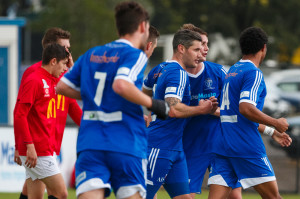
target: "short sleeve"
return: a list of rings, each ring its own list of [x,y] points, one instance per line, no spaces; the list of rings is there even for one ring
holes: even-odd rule
[[[251,103],[252,104],[256,106],[258,102],[259,98],[258,97],[263,91],[263,85],[260,83],[262,83],[263,75],[259,70],[253,70],[251,71],[245,72],[244,74],[241,92],[240,93],[240,103],[243,102]]]
[[[148,59],[144,52],[137,51],[140,53],[131,53],[126,56],[122,59],[122,63],[120,63],[120,67],[118,68],[117,73],[115,77],[115,79],[123,79],[131,83],[134,83],[137,79],[139,75],[144,68],[148,60]]]
[[[166,79],[166,83],[165,96],[164,98],[173,97],[180,99],[182,102],[182,100],[184,93],[185,88],[187,83],[187,79],[188,77],[186,71],[179,69],[181,70],[171,70],[168,75]]]

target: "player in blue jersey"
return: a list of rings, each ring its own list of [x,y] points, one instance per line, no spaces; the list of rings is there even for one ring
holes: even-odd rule
[[[144,82],[144,89],[153,91],[153,99],[164,99],[172,109],[172,116],[177,118],[169,118],[163,121],[157,118],[155,114],[152,115],[152,121],[147,129],[148,135],[148,139],[147,192],[147,198],[152,199],[162,184],[163,184],[170,196],[177,199],[190,198],[189,191],[187,167],[182,145],[182,133],[185,120],[180,118],[184,118],[196,115],[210,113],[215,110],[217,103],[214,99],[206,101],[202,100],[195,106],[189,106],[190,96],[190,89],[188,77],[185,70],[189,67],[195,67],[199,63],[201,44],[201,39],[200,35],[192,31],[186,30],[181,30],[175,33],[173,40],[173,55],[172,60],[162,63],[152,70]]]
[[[145,106],[161,118],[168,117],[168,105],[162,100],[152,99],[140,91],[143,81],[143,74],[147,59],[146,55],[141,49],[145,49],[149,31],[149,17],[145,9],[135,2],[121,2],[116,6],[115,11],[116,24],[120,39],[102,46],[98,46],[89,50],[78,59],[71,70],[64,76],[57,86],[57,92],[70,97],[83,100],[83,114],[77,142],[76,182],[76,194],[78,198],[104,198],[109,196],[112,187],[117,198],[126,198],[130,199],[145,198],[146,194],[146,167],[147,137],[144,124],[143,113],[141,105]]]
[[[266,34],[261,28],[251,27],[246,29],[242,32],[239,40],[242,53],[242,59],[232,66],[229,70],[225,78],[221,99],[220,115],[221,119],[222,134],[217,140],[215,150],[216,156],[212,164],[209,180],[210,188],[209,199],[226,198],[231,190],[237,182],[240,182],[243,188],[253,187],[259,193],[262,198],[281,198],[278,189],[277,183],[273,169],[267,157],[264,145],[259,132],[264,130],[264,133],[270,135],[274,133],[279,134],[282,145],[287,146],[292,142],[288,135],[284,133],[288,128],[288,124],[285,118],[275,119],[263,113],[262,110],[266,94],[266,88],[261,70],[258,68],[265,57],[267,50],[267,45],[268,39]],[[272,126],[279,132],[274,132],[274,129],[259,124]]]
[[[196,193],[201,194],[201,188],[206,170],[210,168],[210,164],[214,157],[213,150],[216,138],[221,134],[221,130],[219,114],[219,109],[213,114],[201,115],[188,118],[183,134],[183,146],[186,157],[189,177],[190,180],[189,185],[192,198],[195,198]],[[206,57],[209,49],[208,46],[208,36],[206,32],[192,24],[185,24],[180,28],[191,30],[199,33],[202,39],[201,58],[201,61],[196,68],[187,68],[191,89],[191,98],[190,105],[194,106],[198,104],[199,100],[204,99],[208,99],[213,96],[220,101],[220,97],[225,76],[227,73],[226,69],[221,65],[206,61]],[[242,198],[240,184],[238,183],[231,193],[228,198],[234,199],[238,199]]]

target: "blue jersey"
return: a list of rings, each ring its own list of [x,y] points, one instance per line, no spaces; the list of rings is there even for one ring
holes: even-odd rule
[[[206,115],[202,115],[196,116],[189,118],[185,127],[183,135],[183,146],[187,157],[199,156],[199,155],[212,153],[212,149],[215,144],[215,140],[217,136],[221,135],[221,126],[219,117],[208,114]],[[201,70],[196,74],[188,74],[190,82],[191,90],[191,100],[190,105],[197,106],[201,99],[208,99],[212,96],[215,96],[220,103],[220,97],[222,89],[223,83],[226,73],[225,68],[221,65],[205,61],[207,62],[203,62],[203,66]]]
[[[147,146],[147,139],[143,117],[143,111],[141,106],[128,101],[114,92],[112,86],[115,79],[123,79],[133,84],[141,90],[143,79],[143,75],[147,60],[147,58],[144,52],[133,47],[128,40],[120,39],[102,46],[98,46],[89,50],[79,58],[69,72],[65,74],[62,80],[71,87],[80,91],[83,102],[83,115],[78,136],[77,145],[77,152],[85,150],[103,150],[127,153],[137,157],[146,158]]]
[[[262,110],[266,93],[266,87],[261,70],[254,65],[250,60],[241,60],[233,65],[228,72],[225,78],[222,94],[221,111],[221,115],[222,137],[219,141],[218,147],[215,153],[230,157],[256,158],[266,155],[265,148],[260,134],[258,131],[258,123],[253,122],[244,117],[239,111],[239,104],[243,102],[252,104],[260,110]]]
[[[190,99],[190,86],[188,76],[186,71],[182,68],[178,62],[174,61],[167,61],[157,66],[153,69],[155,72],[151,71],[143,84],[149,88],[153,88],[154,93],[153,96],[154,99],[159,99],[163,100],[166,98],[171,97],[178,98],[183,104],[189,105]],[[182,151],[183,150],[182,143],[182,136],[185,119],[171,118],[164,120],[156,119],[155,115],[152,116],[152,121],[147,129],[148,137],[148,143],[149,147],[159,148],[162,149]],[[158,75],[155,81],[153,81],[153,76],[148,76],[152,74]],[[152,86],[147,81],[152,80]],[[155,88],[154,88],[155,82],[156,84]]]

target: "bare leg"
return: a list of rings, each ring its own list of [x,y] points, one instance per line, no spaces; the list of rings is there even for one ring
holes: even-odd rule
[[[189,195],[191,194],[183,194],[185,195],[181,195],[174,197],[172,198],[174,199],[191,199],[193,198]]]
[[[277,182],[276,180],[274,181],[272,181],[264,183],[254,186],[254,188],[260,195],[263,199],[282,199],[279,193]]]
[[[240,187],[233,189],[232,190],[229,195],[228,199],[242,199],[242,188]]]
[[[67,189],[62,176],[61,174],[57,174],[40,180],[46,184],[47,189],[49,192],[48,196],[50,194],[60,199],[66,199],[68,195]]]
[[[226,187],[221,185],[211,184],[209,190],[209,194],[208,199],[224,199],[228,198],[230,191],[231,193],[231,189],[230,187]]]
[[[194,199],[195,199],[196,193],[190,193],[191,198]]]
[[[44,197],[45,188],[45,184],[41,181],[37,179],[34,181],[33,182],[31,178],[29,178],[26,180],[27,188],[28,199],[43,199]]]
[[[93,190],[80,194],[78,197],[78,199],[91,199],[89,198],[98,199],[104,199],[105,197],[104,198],[105,190],[103,189],[95,189],[97,190]]]

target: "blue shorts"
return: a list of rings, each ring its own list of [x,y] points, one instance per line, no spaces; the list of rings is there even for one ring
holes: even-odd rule
[[[155,148],[148,148],[148,153],[147,176],[147,198],[152,199],[161,186],[162,184],[170,196],[172,198],[181,195],[185,194],[189,194],[189,182],[186,162],[185,155],[183,151],[174,151],[166,150]]]
[[[79,153],[76,163],[75,167],[76,183],[76,195],[78,196],[83,193],[89,191],[97,189],[105,189],[105,197],[109,197],[111,188],[112,187],[114,191],[117,198],[125,198],[139,192],[142,197],[146,197],[146,187],[145,183],[146,179],[146,168],[147,160],[145,159],[135,157],[124,153],[105,151],[87,150]]]
[[[203,181],[206,170],[210,168],[211,162],[214,157],[214,154],[203,154],[205,155],[201,155],[187,158],[186,159],[188,170],[189,177],[190,183],[189,181],[190,192],[192,193],[196,193],[200,194]]]
[[[234,188],[238,187],[239,181],[244,189],[260,184],[267,182],[276,180],[274,172],[271,164],[266,155],[259,158],[248,158],[228,157],[217,155],[214,160],[213,160],[208,182],[208,184],[216,184],[229,187]]]

